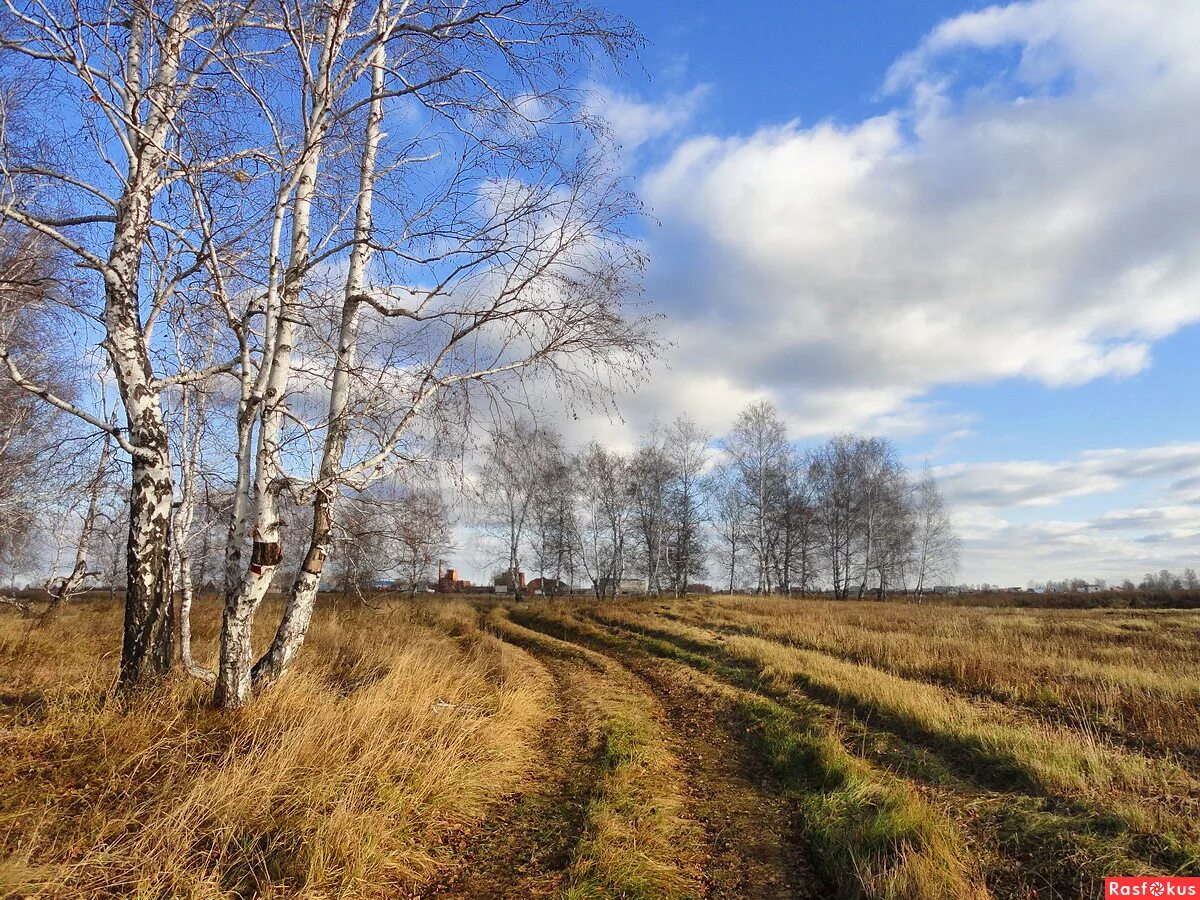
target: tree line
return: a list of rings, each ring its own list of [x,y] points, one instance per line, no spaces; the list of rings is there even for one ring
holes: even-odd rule
[[[1200,590],[1200,578],[1194,568],[1188,567],[1181,572],[1173,572],[1165,568],[1156,573],[1145,573],[1136,583],[1131,577],[1110,583],[1107,579],[1097,578],[1090,580],[1078,577],[1040,582],[1030,582],[1029,588],[1040,592],[1053,593],[1063,593],[1087,591],[1102,591],[1116,589],[1123,591],[1167,591]]]
[[[598,597],[615,596],[625,579],[636,578],[648,593],[684,593],[705,578],[725,589],[790,595],[829,591],[838,599],[888,596],[895,591],[919,598],[931,587],[949,580],[957,569],[959,541],[936,480],[928,468],[910,473],[887,438],[840,435],[811,450],[797,447],[776,407],[764,400],[742,410],[727,435],[717,442],[686,416],[649,430],[634,450],[624,452],[592,442],[572,451],[555,431],[521,421],[493,435],[478,473],[479,523],[503,548],[501,577],[512,584],[514,572],[525,571],[539,579],[545,593],[583,583]]]

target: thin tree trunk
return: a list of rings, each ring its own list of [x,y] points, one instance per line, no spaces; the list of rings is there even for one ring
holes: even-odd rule
[[[191,612],[194,600],[194,591],[190,547],[195,510],[196,483],[200,444],[203,433],[203,397],[193,399],[191,392],[185,390],[181,402],[181,428],[184,444],[180,468],[180,498],[173,520],[173,540],[180,599],[178,613],[180,659],[184,670],[190,675],[210,685],[215,684],[216,674],[195,662],[192,649]]]
[[[39,627],[50,621],[64,603],[68,603],[74,595],[82,590],[89,575],[96,574],[88,572],[87,563],[96,522],[99,512],[99,504],[105,476],[113,451],[113,440],[110,434],[105,433],[96,469],[88,485],[88,503],[82,523],[72,570],[60,583],[52,588],[47,584],[52,599],[46,610],[40,616],[38,622]],[[115,424],[115,412],[109,422]]]

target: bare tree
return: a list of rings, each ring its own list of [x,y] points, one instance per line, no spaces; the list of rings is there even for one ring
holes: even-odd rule
[[[339,516],[339,543],[344,545],[335,583],[343,592],[355,594],[362,598],[389,575],[413,597],[433,578],[437,562],[449,548],[452,523],[449,507],[440,491],[432,487],[409,486],[384,483],[371,491],[345,500]]]
[[[491,437],[479,475],[481,508],[484,527],[491,531],[503,545],[507,579],[519,600],[522,590],[518,576],[521,569],[521,555],[526,543],[526,530],[531,520],[542,485],[542,479],[551,459],[557,454],[556,437],[518,418],[511,426],[496,429]]]
[[[500,402],[524,378],[579,396],[621,377],[638,378],[653,342],[647,323],[624,307],[642,261],[623,228],[638,206],[613,172],[578,85],[586,75],[637,48],[638,36],[627,23],[582,5],[533,0],[469,0],[463,3],[287,0],[271,7],[233,0],[188,0],[164,8],[122,4],[96,11],[69,0],[6,0],[0,50],[36,82],[65,87],[22,99],[38,126],[5,143],[3,215],[8,222],[58,243],[92,279],[82,301],[65,307],[108,354],[121,395],[123,421],[113,425],[32,377],[17,352],[5,352],[12,383],[111,436],[131,462],[126,619],[120,683],[130,685],[171,665],[173,623],[167,572],[173,482],[167,410],[178,387],[230,374],[238,383],[217,701],[233,707],[284,673],[307,633],[325,560],[331,554],[339,493],[365,490],[405,466],[427,467],[453,446],[480,393]],[[251,639],[255,615],[285,561],[283,507],[302,504],[307,532],[273,640],[257,661]],[[176,357],[169,334],[215,316],[222,327],[212,364],[197,370]]]
[[[394,533],[398,550],[398,567],[402,580],[409,584],[414,595],[420,582],[431,577],[437,561],[446,551],[450,544],[452,522],[449,507],[440,493],[431,489],[410,489],[396,506]]]
[[[329,587],[367,604],[395,566],[394,549],[391,545],[393,523],[378,501],[363,502],[363,498],[357,497],[343,502],[339,511],[337,526],[337,541],[342,546],[337,565],[328,581]]]
[[[258,421],[245,516],[235,515],[230,547],[251,527],[255,545],[249,568],[227,596],[218,700],[230,706],[243,702],[253,684],[268,684],[282,675],[304,640],[331,540],[334,500],[343,486],[361,490],[398,466],[427,464],[438,457],[439,446],[470,411],[472,386],[502,398],[505,384],[539,371],[566,390],[584,390],[611,362],[639,368],[651,344],[645,321],[623,317],[620,302],[640,261],[620,231],[634,204],[604,170],[604,156],[588,150],[588,134],[572,79],[589,56],[613,57],[631,46],[632,30],[587,8],[526,0],[476,0],[463,4],[346,4],[323,18],[323,31],[298,44],[300,65],[310,72],[300,147],[286,158],[291,239],[286,262],[268,282],[263,328],[273,335],[257,377],[264,390],[245,390]],[[274,640],[251,667],[250,623],[284,556],[276,496],[289,490],[312,508],[310,534]],[[385,143],[386,119],[400,96],[421,111],[411,142]],[[287,466],[283,449],[292,439],[312,446],[314,478]],[[341,256],[347,261],[345,282],[336,290],[322,290],[317,267]],[[326,396],[308,408],[290,400],[293,371]],[[351,178],[340,182],[322,160],[346,159],[349,140],[359,149]],[[305,304],[318,307],[332,328],[303,328]],[[566,129],[580,142],[568,154],[561,140]],[[322,197],[334,197],[328,215],[317,217]],[[375,198],[388,198],[387,215],[375,215]],[[371,343],[361,340],[368,319],[375,322]],[[306,349],[295,368],[298,341]],[[343,224],[340,209],[354,211]]]
[[[647,581],[647,591],[656,597],[661,591],[672,484],[674,480],[671,462],[657,432],[658,428],[653,428],[649,439],[638,448],[629,463],[629,476],[632,514],[640,542],[638,558]]]
[[[781,503],[786,460],[789,451],[785,426],[774,406],[766,400],[750,405],[739,414],[724,442],[724,447],[737,474],[737,483],[748,519],[745,535],[756,556],[756,590],[760,593],[771,593],[773,589],[772,562],[777,536],[775,511]]]
[[[180,659],[184,670],[189,674],[209,684],[215,684],[215,672],[198,664],[193,656],[191,622],[195,591],[192,562],[196,537],[196,515],[199,504],[201,473],[200,468],[201,446],[206,434],[207,395],[192,384],[181,388],[179,433],[181,441],[178,470],[179,500],[174,504],[171,526],[175,587],[179,594],[178,617]]]
[[[912,543],[913,553],[914,593],[919,604],[930,583],[948,583],[954,576],[958,567],[960,543],[940,489],[927,464],[912,494],[912,514],[914,522],[914,531]]]
[[[168,584],[169,521],[173,487],[163,395],[173,386],[207,374],[185,371],[155,351],[155,333],[170,329],[168,310],[188,310],[195,281],[208,277],[216,246],[190,228],[200,210],[185,187],[194,178],[216,179],[243,155],[218,140],[208,140],[194,127],[229,95],[215,90],[206,76],[225,69],[227,41],[249,15],[249,7],[189,0],[165,6],[123,3],[102,8],[83,7],[70,0],[5,0],[0,52],[29,82],[48,86],[40,95],[23,97],[28,109],[7,111],[2,217],[11,224],[52,241],[72,257],[89,282],[62,308],[105,349],[119,391],[124,422],[114,424],[34,378],[17,352],[2,350],[12,382],[99,431],[108,433],[130,460],[128,559],[120,683],[126,687],[169,668],[173,658],[172,606]],[[25,114],[19,130],[11,120],[18,111]]]
[[[782,457],[778,505],[775,514],[776,550],[774,563],[779,589],[790,596],[797,585],[803,595],[809,588],[815,575],[815,539],[813,489],[808,458],[789,448]]]
[[[91,552],[99,520],[103,513],[102,505],[105,491],[111,474],[110,470],[113,454],[113,443],[106,433],[102,438],[95,470],[88,480],[85,491],[86,503],[76,542],[74,556],[70,570],[65,575],[53,576],[47,580],[45,587],[50,596],[50,601],[40,618],[40,624],[49,621],[62,606],[87,589],[90,580],[99,575],[99,571],[90,567],[96,564]]]
[[[671,472],[672,481],[668,493],[666,547],[664,558],[669,584],[677,596],[687,592],[690,580],[705,573],[705,546],[703,536],[707,495],[705,475],[708,464],[711,436],[685,415],[681,415],[665,430],[664,449]]]
[[[61,520],[63,493],[70,493],[72,454],[64,449],[77,436],[68,417],[6,379],[0,382],[0,554],[10,569],[38,567],[27,552],[36,529],[46,527],[57,509]],[[58,336],[59,326],[52,309],[53,298],[62,290],[64,260],[49,241],[6,222],[0,222],[0,345],[22,355],[32,376],[62,396],[73,396],[79,385],[78,365],[72,365]]]
[[[848,435],[841,435],[831,440],[814,452],[810,469],[816,503],[817,523],[822,535],[823,551],[831,585],[837,600],[848,599],[860,549],[857,528],[859,522],[860,448],[856,440]]]
[[[880,437],[853,439],[855,512],[857,517],[855,542],[860,546],[858,599],[862,599],[873,573],[878,576],[881,592],[886,581],[888,567],[903,557],[903,552],[896,554],[894,560],[887,554],[887,536],[895,541],[900,539],[903,526],[898,520],[903,517],[905,488],[903,468],[891,442]]]
[[[592,442],[583,449],[576,460],[575,480],[579,507],[575,516],[577,529],[575,544],[576,556],[583,571],[590,581],[597,599],[617,594],[623,575],[631,515],[631,489],[627,462],[620,454]]]
[[[746,521],[746,505],[743,491],[739,481],[740,474],[732,465],[725,465],[714,474],[710,491],[714,504],[713,521],[723,569],[727,576],[728,591],[731,595],[735,591],[739,569],[747,542],[745,537]]]
[[[533,495],[528,523],[529,545],[534,567],[538,574],[544,594],[553,594],[565,580],[568,585],[574,582],[574,538],[577,528],[575,519],[576,489],[572,464],[559,439],[556,435],[547,444],[545,452],[541,454],[536,488]]]

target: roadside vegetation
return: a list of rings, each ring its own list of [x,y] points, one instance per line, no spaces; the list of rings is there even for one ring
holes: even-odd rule
[[[454,608],[429,617],[403,604],[380,614],[361,607],[333,605],[322,610],[313,628],[314,651],[288,682],[233,718],[211,710],[202,683],[181,677],[170,679],[131,703],[111,692],[110,656],[119,648],[119,608],[85,602],[71,607],[46,628],[34,629],[17,616],[0,617],[0,893],[57,896],[227,897],[248,896],[395,896],[401,887],[425,882],[449,862],[445,841],[483,816],[489,804],[519,788],[530,772],[531,747],[544,723],[547,687],[541,673],[495,637],[479,631],[455,638],[447,632],[463,628]],[[200,642],[212,646],[219,612],[213,607],[197,617]]]

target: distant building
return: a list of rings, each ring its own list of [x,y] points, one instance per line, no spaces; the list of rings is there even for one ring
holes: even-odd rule
[[[443,562],[439,560],[439,572],[436,589],[442,593],[457,593],[471,590],[473,584],[468,580],[460,580],[457,576],[457,570],[452,568],[443,568]]]
[[[536,578],[528,582],[527,589],[534,594],[549,596],[555,596],[569,594],[571,591],[571,587],[567,582],[551,578]]]
[[[509,570],[498,574],[493,579],[493,583],[496,593],[505,593],[518,590],[524,592],[526,589],[526,577],[524,572]]]
[[[599,583],[600,595],[612,593],[621,594],[643,594],[647,592],[647,581],[643,578],[622,578],[617,581],[615,592],[611,591],[611,580],[607,578],[602,578]]]

